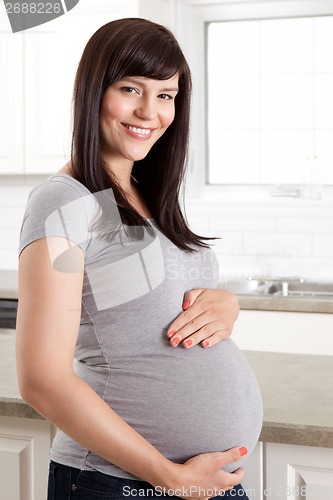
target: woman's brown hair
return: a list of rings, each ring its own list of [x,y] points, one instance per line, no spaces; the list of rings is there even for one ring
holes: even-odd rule
[[[127,18],[110,22],[100,28],[87,43],[77,70],[73,95],[74,109],[72,148],[72,167],[74,177],[93,193],[112,188],[123,222],[129,225],[147,225],[147,221],[131,206],[116,179],[107,169],[103,163],[100,153],[100,141],[99,118],[101,103],[106,89],[115,82],[127,76],[139,76],[162,80],[168,79],[178,73],[179,77],[179,91],[175,100],[175,118],[164,134],[153,146],[145,158],[134,163],[132,175],[138,182],[138,188],[160,229],[180,249],[193,251],[192,245],[207,246],[204,240],[211,239],[196,235],[190,229],[180,206],[180,190],[184,179],[188,149],[191,90],[191,75],[187,62],[177,41],[171,32],[163,26],[141,18]]]

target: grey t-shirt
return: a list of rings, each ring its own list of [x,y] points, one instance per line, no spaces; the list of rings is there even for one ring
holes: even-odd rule
[[[65,174],[55,174],[34,189],[30,194],[22,226],[19,249],[20,253],[29,243],[43,237],[60,236],[80,247],[85,252],[85,268],[82,295],[82,307],[80,327],[75,353],[77,375],[94,389],[110,407],[170,460],[180,463],[197,454],[214,451],[223,451],[235,446],[247,446],[249,454],[236,463],[226,466],[225,470],[232,471],[242,464],[251,453],[258,439],[262,424],[262,400],[256,380],[244,356],[231,339],[225,340],[208,349],[197,346],[187,349],[170,345],[166,332],[172,321],[181,313],[184,292],[194,288],[216,288],[218,281],[218,262],[211,248],[199,248],[194,254],[180,250],[161,232],[154,220],[148,219],[151,229],[132,228],[123,225],[111,190],[93,195],[79,182]],[[59,463],[82,469],[93,470],[120,477],[129,478],[133,476],[78,444],[62,432],[58,430],[49,457]],[[68,250],[56,256],[50,246],[50,254],[55,268],[61,272],[71,272],[75,267],[75,259],[71,258],[72,243],[68,243]]]

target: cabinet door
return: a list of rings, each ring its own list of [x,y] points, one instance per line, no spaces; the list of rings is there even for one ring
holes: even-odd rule
[[[246,493],[250,500],[263,500],[263,442],[258,442],[255,449],[252,454],[250,458],[245,462],[244,467],[245,471],[245,475],[242,481],[242,485]]]
[[[333,355],[333,345],[332,341],[333,323],[333,315],[320,313],[287,312],[271,311],[241,310],[238,319],[235,324],[232,337],[240,349],[247,350],[274,352],[294,353],[299,354]]]
[[[53,435],[53,428],[51,424],[45,420],[8,417],[0,417],[0,498],[6,500],[45,500],[47,488],[48,470],[49,459],[48,455]]]
[[[23,36],[19,33],[13,34],[9,22],[3,3],[1,1],[0,6],[0,65],[1,69],[0,90],[0,174],[16,174],[23,173],[23,90],[22,86],[23,72],[23,59],[22,55],[23,41]]]
[[[333,449],[269,443],[266,446],[266,481],[264,493],[264,498],[278,498],[282,500],[332,500],[333,496]]]
[[[136,16],[138,11],[138,4],[136,0],[99,0],[95,1],[85,0],[80,0],[79,4],[67,14],[51,22],[34,29],[32,33],[26,34],[24,48],[26,73],[25,80],[26,99],[25,104],[26,164],[25,169],[26,173],[52,173],[60,169],[70,157],[71,129],[71,105],[74,80],[76,69],[83,50],[88,40],[95,31],[104,24],[115,19],[130,16]]]

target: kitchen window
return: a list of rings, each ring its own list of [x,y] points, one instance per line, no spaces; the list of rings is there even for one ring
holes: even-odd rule
[[[333,16],[322,16],[242,21],[217,22],[207,23],[207,86],[208,172],[208,184],[304,184],[310,176],[315,183],[333,184]]]
[[[330,199],[333,193],[333,59],[333,0],[216,0],[177,0],[176,31],[192,70],[194,88],[193,101],[192,136],[187,183],[189,196],[195,198],[212,194],[219,197],[224,190],[238,197],[250,193],[272,193],[277,186],[298,187],[301,195],[306,184],[322,186]]]

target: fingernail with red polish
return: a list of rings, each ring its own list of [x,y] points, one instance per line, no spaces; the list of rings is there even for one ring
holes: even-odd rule
[[[186,346],[186,347],[190,347],[193,343],[192,340],[189,339],[184,342]]]
[[[183,309],[187,309],[190,305],[190,301],[189,300],[185,300],[183,304]]]
[[[242,447],[238,449],[240,450],[239,451],[241,455],[242,456],[246,455],[248,452],[247,448],[246,447]]]
[[[173,346],[177,346],[179,343],[179,339],[176,337],[175,337],[171,340],[171,343]]]
[[[208,347],[209,346],[209,342],[207,341],[203,341],[202,344],[203,347]]]
[[[172,330],[167,333],[168,338],[174,337],[172,336],[177,332],[174,330]]]

